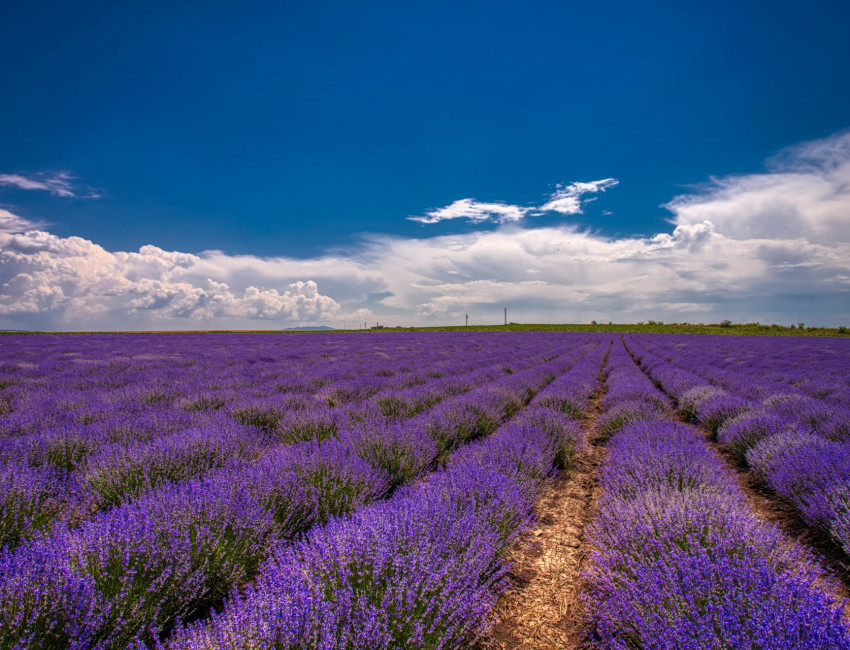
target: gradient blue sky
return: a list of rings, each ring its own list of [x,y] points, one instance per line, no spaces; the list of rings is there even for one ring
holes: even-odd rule
[[[519,321],[749,320],[836,323],[849,321],[848,297],[846,181],[850,111],[850,5],[846,2],[318,2],[291,3],[145,2],[3,3],[0,7],[0,212],[6,220],[0,258],[0,326],[57,328],[336,325],[378,320],[392,324],[455,322],[471,311],[473,322],[497,322],[504,302]],[[751,260],[747,269],[708,253],[707,244]],[[628,284],[637,274],[654,292],[636,293]]]

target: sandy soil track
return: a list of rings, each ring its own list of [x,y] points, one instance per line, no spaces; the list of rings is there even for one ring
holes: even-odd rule
[[[539,523],[526,547],[517,549],[512,559],[514,584],[500,600],[496,612],[498,620],[490,635],[478,645],[479,650],[564,649],[580,647],[586,628],[586,615],[581,596],[584,585],[580,575],[591,550],[584,537],[585,526],[595,517],[600,491],[598,480],[600,465],[607,454],[604,444],[606,439],[596,433],[595,424],[599,414],[602,395],[595,397],[588,419],[584,422],[587,433],[586,451],[578,455],[573,471],[556,479],[547,489],[538,504],[537,513]]]

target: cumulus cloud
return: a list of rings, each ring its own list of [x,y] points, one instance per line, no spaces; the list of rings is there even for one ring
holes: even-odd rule
[[[850,140],[842,133],[828,140],[806,143],[780,153],[762,173],[717,178],[669,202],[671,229],[646,237],[605,237],[570,225],[530,228],[511,218],[490,231],[412,239],[377,234],[350,254],[328,254],[308,259],[268,258],[211,251],[195,254],[144,246],[137,252],[111,252],[84,238],[55,236],[10,213],[0,213],[0,321],[3,327],[94,328],[262,327],[322,323],[340,326],[369,319],[389,325],[463,323],[467,313],[471,323],[500,323],[505,306],[515,322],[630,322],[651,319],[715,322],[727,318],[744,321],[850,325]],[[609,178],[577,189],[573,192],[594,193],[611,186]]]
[[[280,324],[326,319],[340,308],[334,299],[320,293],[314,280],[293,280],[259,286],[245,283],[237,287],[219,277],[198,278],[195,272],[204,259],[194,254],[165,251],[154,246],[144,246],[137,252],[110,252],[90,241],[79,237],[62,238],[40,230],[0,233],[0,315],[14,321],[43,322],[52,327],[73,326],[80,328],[94,327],[101,321],[105,327],[141,325],[187,327],[186,321],[210,324],[225,322],[276,321]]]
[[[803,238],[807,241],[825,244],[850,242],[850,133],[843,133],[827,139],[806,143],[786,149],[768,162],[769,173],[737,175],[711,179],[709,183],[697,187],[697,193],[676,197],[665,206],[674,214],[673,224],[684,225],[710,221],[718,234],[738,240],[766,238],[771,239],[788,239]]]
[[[32,190],[45,191],[55,196],[70,198],[101,198],[101,193],[91,188],[81,188],[77,186],[76,178],[71,172],[65,171],[57,172],[40,172],[27,176],[19,174],[0,174],[0,186],[12,187],[23,190]]]

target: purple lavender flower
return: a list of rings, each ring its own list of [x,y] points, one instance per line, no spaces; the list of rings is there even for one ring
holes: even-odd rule
[[[765,438],[784,432],[797,430],[796,424],[791,420],[774,415],[762,413],[745,412],[726,421],[719,429],[717,433],[717,438],[719,442],[734,453],[740,458],[744,457],[748,450]]]
[[[719,395],[723,395],[725,391],[717,387],[705,383],[690,389],[678,397],[678,407],[680,412],[684,418],[690,421],[698,421],[697,412],[702,403],[712,397]]]
[[[351,447],[359,458],[386,473],[393,486],[409,481],[435,462],[439,452],[437,444],[430,436],[415,435],[402,423],[390,423],[377,421],[360,425],[340,432],[339,437],[344,444]]]
[[[227,608],[207,625],[177,631],[169,648],[198,648],[259,646],[290,647],[306,645],[319,648],[451,648],[468,644],[482,632],[482,623],[505,585],[506,565],[501,561],[502,553],[515,537],[522,515],[514,515],[514,531],[506,537],[493,523],[504,522],[506,514],[514,509],[511,484],[503,475],[490,473],[452,474],[425,489],[405,491],[388,503],[380,504],[311,532],[303,542],[281,548],[262,571],[256,583],[232,599]]]
[[[86,650],[93,647],[99,613],[106,605],[92,578],[81,574],[72,566],[65,549],[59,546],[38,542],[20,547],[13,552],[6,548],[0,549],[0,645],[4,648],[61,648],[71,650]]]
[[[828,522],[828,533],[841,547],[850,558],[850,487],[846,485],[833,485],[830,493],[828,494],[829,504],[832,515]]]
[[[667,418],[667,413],[660,410],[648,400],[639,399],[622,402],[604,413],[597,421],[596,426],[599,431],[606,434],[612,434],[629,424],[642,421],[663,420]]]
[[[302,441],[319,441],[336,436],[343,425],[345,418],[339,411],[323,406],[316,405],[307,409],[284,412],[277,421],[275,428],[275,436],[281,442],[288,443]]]
[[[768,444],[759,447],[759,451],[754,450],[753,461],[760,468],[765,480],[777,493],[795,504],[804,520],[811,524],[828,530],[832,522],[847,505],[836,496],[843,492],[850,483],[850,445],[832,442],[817,437],[813,437],[776,450],[766,462]],[[767,444],[775,439],[768,439]]]
[[[727,538],[708,548],[684,551],[674,548],[662,560],[628,564],[628,573],[624,573],[616,557],[597,558],[589,597],[596,608],[591,640],[593,647],[611,649],[649,647],[667,650],[686,648],[760,648],[770,650],[793,648],[850,648],[850,632],[841,617],[841,611],[828,596],[793,571],[777,572],[770,562],[755,553],[740,550]]]
[[[14,547],[39,532],[48,530],[67,505],[67,489],[60,472],[50,467],[34,468],[21,463],[10,463],[0,466],[0,548],[7,546]]]
[[[90,488],[95,504],[101,508],[122,502],[146,490],[163,484],[196,478],[215,468],[259,456],[263,447],[270,443],[259,430],[245,428],[229,419],[209,423],[205,428],[184,431],[134,446],[117,444],[106,447],[99,454],[90,456],[83,470],[83,480]]]
[[[752,405],[749,401],[735,395],[727,393],[719,393],[707,397],[699,401],[696,410],[696,419],[714,434],[723,423],[739,415],[752,409]]]
[[[390,479],[386,472],[374,467],[357,456],[354,449],[336,440],[327,440],[320,443],[299,443],[274,449],[255,464],[241,470],[239,478],[274,515],[282,537],[292,537],[315,523],[324,523],[332,517],[350,512],[365,504],[385,496],[390,488]]]

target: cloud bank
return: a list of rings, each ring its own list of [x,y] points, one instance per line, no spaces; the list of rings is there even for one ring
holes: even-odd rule
[[[193,272],[205,263],[205,257],[185,253],[169,252],[153,246],[144,246],[136,253],[110,252],[88,240],[77,237],[61,238],[43,231],[29,230],[22,233],[0,233],[0,316],[16,323],[27,323],[31,326],[89,328],[180,326],[191,327],[198,323],[209,325],[234,321],[279,321],[296,322],[327,318],[340,308],[331,297],[320,294],[314,281],[293,281],[271,288],[262,288],[249,284],[234,289],[216,273],[206,273],[202,279]]]
[[[718,177],[669,202],[671,230],[647,237],[609,238],[571,226],[529,228],[504,204],[455,203],[455,212],[472,221],[479,212],[501,223],[495,230],[415,239],[376,235],[350,254],[328,254],[311,259],[265,258],[212,251],[192,254],[144,246],[137,252],[111,252],[81,237],[60,238],[9,212],[0,210],[0,324],[6,328],[91,329],[278,327],[306,324],[352,325],[365,320],[391,325],[462,323],[466,313],[472,323],[499,323],[505,306],[510,320],[518,322],[633,322],[647,319],[700,322],[731,320],[834,325],[850,323],[850,133],[786,149],[768,163],[765,173]],[[582,207],[570,200],[614,186],[613,178],[588,184],[591,188],[560,187],[548,202],[567,215]]]

